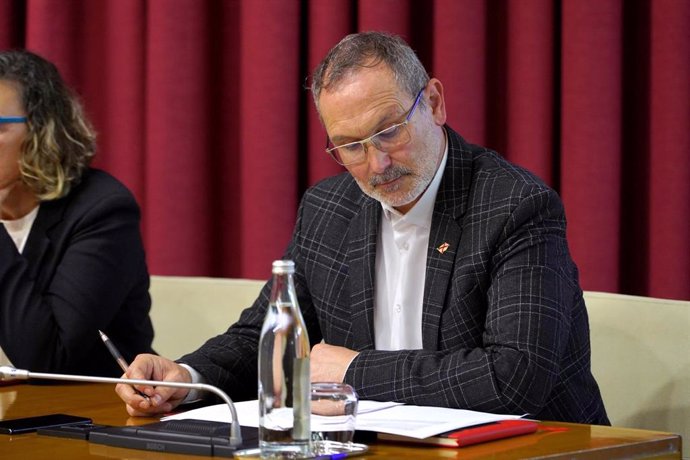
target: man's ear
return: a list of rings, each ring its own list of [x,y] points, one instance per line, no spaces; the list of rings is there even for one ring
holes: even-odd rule
[[[446,113],[443,88],[442,84],[437,78],[432,78],[427,85],[427,98],[434,122],[439,126],[443,126],[446,121]]]

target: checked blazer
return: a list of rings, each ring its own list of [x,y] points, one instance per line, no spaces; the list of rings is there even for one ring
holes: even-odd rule
[[[324,180],[307,191],[301,203],[293,236],[285,255],[296,262],[295,286],[312,345],[320,341],[361,351],[349,366],[344,380],[355,388],[361,399],[392,400],[413,404],[461,408],[499,413],[528,414],[541,419],[600,424],[609,424],[599,390],[591,373],[588,318],[577,273],[566,243],[564,210],[559,196],[532,174],[508,162],[490,150],[467,143],[448,126],[448,159],[434,207],[428,248],[422,322],[423,350],[375,351],[373,319],[377,236],[382,209],[379,202],[365,195],[348,173]],[[180,360],[196,369],[211,383],[225,389],[235,399],[256,399],[257,346],[270,291],[270,280],[253,306],[245,310],[236,324]],[[436,249],[446,242],[448,247],[445,252]]]

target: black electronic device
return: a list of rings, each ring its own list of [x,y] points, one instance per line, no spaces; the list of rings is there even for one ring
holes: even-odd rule
[[[45,415],[6,420],[0,421],[0,433],[5,434],[17,434],[33,432],[43,428],[71,425],[79,425],[93,423],[90,418],[65,414],[49,414]]]
[[[36,433],[39,435],[61,437],[76,439],[87,440],[89,439],[89,434],[93,431],[111,427],[109,425],[105,425],[89,423],[84,423],[86,424],[54,426],[56,427],[39,428]]]
[[[242,439],[242,444],[234,447],[229,441],[230,423],[186,419],[188,420],[173,420],[138,426],[108,427],[91,431],[88,436],[89,443],[103,444],[112,446],[166,452],[181,453],[193,455],[232,457],[237,450],[254,449],[258,447],[258,428],[241,427]]]

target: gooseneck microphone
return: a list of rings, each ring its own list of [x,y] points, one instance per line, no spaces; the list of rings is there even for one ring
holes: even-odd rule
[[[215,394],[221,398],[229,407],[231,414],[231,419],[229,440],[230,446],[240,446],[242,443],[242,437],[239,422],[234,404],[228,395],[220,389],[211,385],[199,383],[189,383],[134,379],[116,378],[93,376],[47,373],[31,372],[27,370],[17,369],[10,366],[0,366],[0,381],[18,379],[22,380],[33,379],[39,379],[84,382],[95,383],[116,383],[157,386],[191,389],[210,392]]]

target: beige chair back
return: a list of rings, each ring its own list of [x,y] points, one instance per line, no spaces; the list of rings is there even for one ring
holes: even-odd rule
[[[242,310],[252,305],[266,281],[256,280],[176,276],[152,276],[150,291],[152,299],[151,316],[154,328],[153,348],[161,355],[173,359],[195,350],[208,339],[223,332],[238,319]]]
[[[683,437],[683,458],[690,458],[690,302],[597,292],[584,292],[590,322],[593,372],[600,386],[605,405],[612,424],[617,426],[648,429],[678,433]]]

